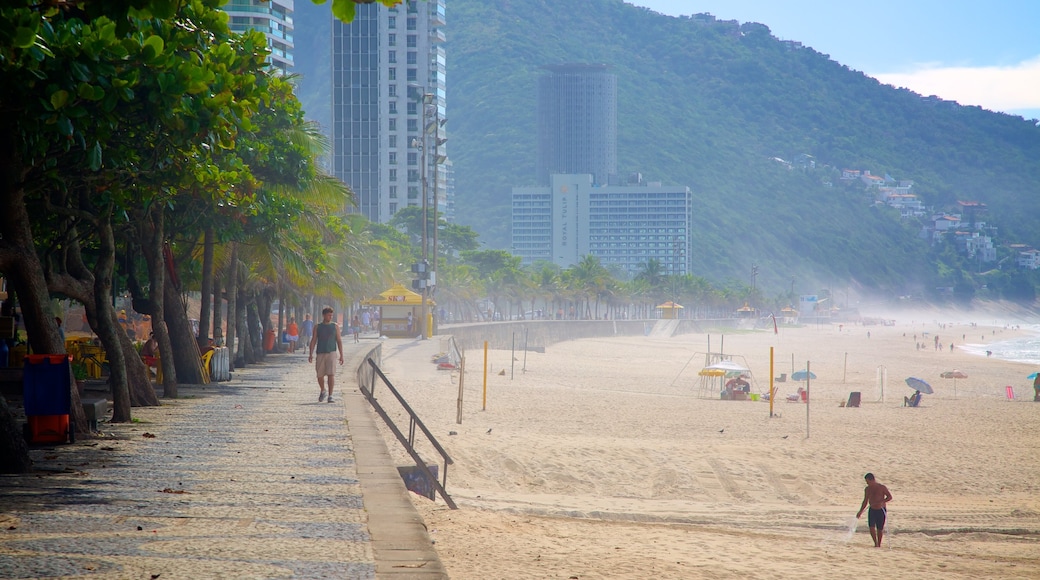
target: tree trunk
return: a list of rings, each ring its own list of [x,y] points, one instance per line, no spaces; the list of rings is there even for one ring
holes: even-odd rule
[[[177,373],[172,354],[172,347],[165,319],[164,299],[165,277],[165,259],[163,255],[164,231],[164,214],[162,208],[153,205],[137,222],[142,253],[148,269],[149,281],[149,300],[152,306],[152,330],[159,347],[160,361],[163,377],[163,398],[177,398]]]
[[[238,272],[237,243],[232,242],[231,257],[227,268],[226,277],[227,281],[226,292],[228,298],[227,311],[227,343],[230,353],[230,370],[234,372],[238,357],[238,349],[236,345],[236,339],[238,324]]]
[[[104,346],[109,363],[110,383],[113,400],[113,411],[112,422],[131,422],[131,405],[127,379],[125,355],[116,331],[112,322],[117,319],[112,303],[112,277],[114,272],[115,254],[115,243],[109,215],[101,215],[98,225],[98,230],[100,245],[94,272],[94,296],[97,313],[98,326],[96,330],[99,338]]]
[[[249,359],[252,355],[252,342],[246,319],[246,308],[245,295],[244,291],[239,290],[237,294],[235,318],[236,316],[236,331],[238,334],[238,349],[236,354],[237,360],[236,365],[243,366],[254,361]]]
[[[224,341],[223,322],[223,277],[214,272],[213,279],[213,298],[212,302],[213,336],[215,346],[220,347],[225,345]]]
[[[203,245],[203,260],[201,278],[201,296],[199,322],[199,331],[197,341],[200,350],[207,347],[210,335],[211,313],[211,305],[210,298],[213,286],[213,261],[215,232],[212,227],[205,229]]]
[[[65,270],[61,272],[53,272],[49,274],[48,283],[52,292],[65,295],[83,304],[91,328],[95,329],[100,326],[95,301],[94,274],[88,270],[83,263],[79,244],[72,240],[65,255]],[[158,406],[158,401],[148,371],[127,333],[119,323],[113,307],[111,311],[110,324],[114,330],[124,356],[126,376],[131,406]],[[151,316],[151,307],[146,312],[138,310]],[[135,300],[135,311],[141,303]],[[131,286],[136,286],[131,276]],[[71,238],[76,238],[74,229]]]
[[[256,363],[262,361],[264,356],[263,343],[263,327],[260,322],[256,306],[256,297],[245,303],[246,315],[246,324],[248,329],[249,343],[251,347],[251,357],[247,357],[247,362]]]
[[[203,377],[201,371],[200,351],[190,325],[185,307],[179,296],[179,290],[173,285],[173,281],[167,275],[164,296],[166,322],[173,351],[173,360],[175,364],[179,383],[188,384],[198,384],[203,383]]]
[[[20,188],[21,179],[20,164],[10,141],[15,133],[0,135],[0,269],[11,281],[21,307],[29,344],[35,353],[54,354],[67,352],[49,308],[49,294],[43,268],[35,249],[23,192]],[[0,398],[0,456],[4,469],[27,471],[31,463],[25,443],[12,414],[7,411],[6,402]],[[71,402],[70,414],[76,425],[86,425],[78,391],[70,380]]]
[[[31,471],[32,461],[28,452],[28,447],[21,431],[17,426],[17,422],[4,397],[0,394],[0,473],[6,474],[25,473]]]

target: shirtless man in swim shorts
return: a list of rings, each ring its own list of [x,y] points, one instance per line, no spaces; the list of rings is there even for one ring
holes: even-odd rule
[[[866,484],[863,501],[856,517],[860,518],[869,503],[868,520],[869,529],[876,548],[881,546],[883,534],[887,513],[887,503],[893,499],[887,487],[876,481],[872,472],[865,475]]]

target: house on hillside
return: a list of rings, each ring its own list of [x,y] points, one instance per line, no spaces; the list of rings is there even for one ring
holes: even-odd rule
[[[840,179],[846,181],[853,181],[860,178],[863,172],[859,170],[843,169]]]
[[[865,170],[859,179],[869,188],[877,188],[882,186],[885,182],[884,178],[871,174],[869,170]]]
[[[960,252],[967,255],[969,258],[976,259],[980,262],[992,262],[996,260],[996,251],[991,237],[982,235],[977,231],[967,231],[959,230],[953,233],[955,244]]]
[[[923,226],[918,237],[929,240],[931,244],[935,244],[942,240],[943,236],[948,233],[958,230],[961,226],[961,216],[954,214],[947,214],[946,213],[933,215],[928,225]]]
[[[925,215],[926,211],[923,204],[915,194],[900,194],[894,193],[887,195],[884,199],[885,204],[900,211],[901,218],[906,219],[912,217],[916,217]]]
[[[932,218],[934,228],[937,232],[941,231],[944,232],[960,228],[962,224],[960,215],[954,214],[942,214]]]
[[[1033,270],[1040,269],[1040,250],[1030,248],[1026,250],[1019,252],[1016,264],[1023,268]]]

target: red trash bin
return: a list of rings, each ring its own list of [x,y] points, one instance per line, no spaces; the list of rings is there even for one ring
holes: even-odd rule
[[[266,352],[272,352],[274,348],[275,342],[276,334],[274,330],[268,330],[264,338],[263,347]]]

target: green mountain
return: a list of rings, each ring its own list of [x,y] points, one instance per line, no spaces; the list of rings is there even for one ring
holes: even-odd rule
[[[536,149],[536,88],[542,65],[572,62],[607,63],[618,77],[619,173],[641,172],[646,179],[690,186],[699,202],[694,233],[694,272],[711,280],[749,279],[752,265],[759,265],[759,286],[803,291],[838,283],[895,293],[917,292],[965,281],[956,264],[941,264],[938,252],[918,238],[921,222],[901,221],[893,209],[874,207],[860,185],[848,186],[838,180],[843,167],[915,181],[914,190],[929,207],[954,210],[956,200],[975,200],[989,206],[979,219],[997,227],[996,241],[1040,245],[1040,230],[1031,223],[1040,210],[1040,128],[1025,119],[921,96],[884,85],[810,48],[777,40],[763,24],[714,21],[704,17],[671,17],[615,0],[451,0],[448,4],[448,151],[454,163],[459,220],[474,227],[489,246],[509,249],[510,187],[534,184]],[[816,158],[816,169],[790,169],[774,159],[794,160],[805,153]]]
[[[886,86],[813,50],[778,41],[764,25],[665,16],[615,0],[499,2],[452,0],[449,11],[449,152],[455,164],[458,207],[480,209],[460,214],[491,244],[508,248],[509,189],[532,183],[536,146],[536,84],[542,65],[569,62],[603,62],[618,76],[619,171],[640,171],[649,179],[690,186],[702,205],[696,219],[694,269],[707,278],[747,277],[753,263],[760,264],[761,281],[784,286],[788,278],[849,279],[861,285],[902,291],[932,284],[938,273],[925,254],[928,248],[915,237],[921,224],[901,222],[884,208],[872,208],[861,191],[840,186],[834,171],[792,172],[771,159],[809,154],[832,168],[855,168],[915,181],[915,190],[927,204],[942,209],[960,199],[981,201],[990,207],[983,220],[1000,225],[999,238],[1040,246],[1040,231],[1030,222],[1040,211],[1040,128],[1021,118],[934,100]]]

